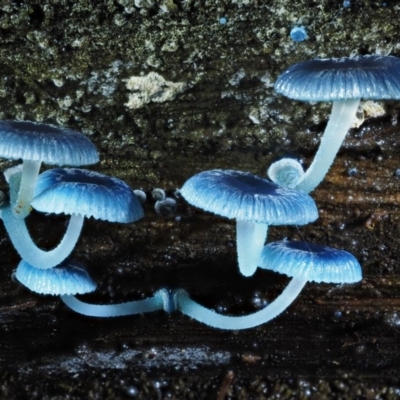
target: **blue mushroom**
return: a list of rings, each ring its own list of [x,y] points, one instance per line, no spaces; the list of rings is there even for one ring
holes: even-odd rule
[[[238,264],[241,273],[246,276],[252,275],[258,266],[259,258],[265,242],[269,225],[303,225],[313,221],[318,218],[318,211],[312,198],[303,192],[281,187],[265,179],[249,173],[231,170],[213,170],[202,172],[190,178],[183,186],[179,193],[191,204],[202,209],[227,218],[236,220]]]
[[[71,295],[64,295],[60,296],[61,300],[71,309],[76,312],[87,316],[107,318],[108,317],[117,317],[138,314],[160,310],[164,310],[168,313],[174,312],[174,304],[171,300],[170,292],[166,289],[160,289],[151,297],[145,299],[123,303],[107,305],[91,304],[82,301]]]
[[[303,179],[304,171],[302,166],[299,161],[292,158],[285,157],[271,164],[267,171],[269,178],[275,183],[280,186],[290,188],[295,188],[299,182]]]
[[[86,270],[74,262],[65,262],[51,269],[37,269],[22,259],[13,275],[18,281],[30,290],[37,293],[45,295],[68,295],[83,294],[92,292],[96,289],[96,285],[90,277]]]
[[[86,270],[74,261],[65,261],[53,268],[49,269],[43,269],[37,268],[22,260],[13,275],[20,283],[33,292],[44,295],[58,295],[64,303],[75,312],[88,316],[97,317],[114,317],[130,315],[160,310],[164,310],[169,313],[174,311],[174,304],[171,298],[170,292],[166,289],[158,290],[153,296],[146,299],[117,304],[106,305],[90,304],[76,298],[75,295],[92,292],[96,289],[96,285],[90,277]]]
[[[30,213],[30,205],[40,167],[42,162],[52,165],[69,165],[74,166],[87,165],[97,163],[99,159],[97,150],[87,137],[80,133],[70,129],[41,123],[26,121],[0,121],[0,157],[10,159],[22,159],[22,173],[20,179],[19,186],[13,189],[17,192],[15,201],[12,205],[13,210],[19,218],[24,218]]]
[[[400,59],[392,56],[368,55],[364,56],[346,57],[338,59],[319,59],[300,62],[290,67],[279,76],[275,84],[275,91],[292,99],[313,102],[327,101],[333,103],[332,111],[318,150],[313,161],[296,188],[308,193],[314,190],[323,179],[332,164],[337,153],[354,119],[361,99],[381,100],[386,99],[400,99]]]
[[[296,26],[292,28],[290,32],[290,37],[293,41],[297,42],[301,42],[309,38],[308,37],[306,30],[304,26]]]
[[[306,242],[284,240],[268,244],[262,251],[260,268],[266,269],[283,274],[301,280],[305,283],[308,281],[319,283],[325,283],[346,284],[358,282],[362,279],[362,273],[360,265],[354,256],[346,251]]]
[[[267,322],[282,313],[295,299],[308,281],[332,283],[355,283],[362,279],[361,267],[355,257],[347,252],[323,246],[301,242],[287,241],[283,241],[268,244],[262,251],[260,267],[284,274],[293,278],[278,298],[263,309],[250,315],[237,317],[218,314],[192,300],[185,290],[177,290],[174,294],[175,307],[183,313],[214,328],[238,330],[251,328]]]
[[[155,210],[158,215],[165,218],[169,218],[174,216],[176,211],[177,205],[177,204],[176,200],[170,197],[169,197],[164,198],[164,199],[156,201],[155,206]]]
[[[76,168],[55,169],[49,170],[39,175],[32,204],[36,210],[46,213],[66,214],[71,216],[67,230],[63,238],[57,247],[50,251],[44,251],[38,248],[33,242],[26,227],[25,221],[17,217],[9,205],[0,210],[0,215],[4,223],[13,245],[24,260],[37,268],[46,269],[59,264],[71,253],[79,237],[85,216],[114,222],[129,223],[144,217],[142,206],[130,187],[121,180],[95,172]],[[17,179],[18,173],[13,173],[9,179]]]

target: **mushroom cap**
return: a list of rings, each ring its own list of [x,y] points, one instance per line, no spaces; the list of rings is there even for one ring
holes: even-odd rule
[[[64,262],[54,268],[46,269],[38,269],[23,260],[19,264],[14,275],[19,282],[32,291],[44,295],[71,295],[88,293],[96,290],[96,285],[89,275],[86,270],[81,267],[76,263],[70,262]]]
[[[63,127],[40,123],[27,121],[6,121],[0,121],[0,157],[10,159],[19,159],[35,161],[42,161],[48,164],[55,165],[71,165],[75,166],[93,164],[99,161],[98,153],[92,142],[84,135],[76,131]]]
[[[314,201],[309,195],[303,192],[281,187],[268,180],[246,172],[230,170],[209,170],[195,175],[185,182],[180,192],[190,204],[215,214],[240,221],[278,225],[294,224],[301,225],[311,222],[318,218],[318,211]]]
[[[267,174],[272,181],[278,185],[284,187],[291,188],[295,188],[304,176],[304,171],[302,166],[299,161],[288,157],[286,157],[274,162],[273,162],[267,170]]]
[[[392,56],[365,55],[360,56],[326,59],[317,59],[300,62],[291,66],[279,76],[275,84],[275,91],[292,99],[312,102],[325,101],[336,101],[354,99],[369,99],[373,100],[388,99],[400,99],[400,59]]]
[[[165,218],[169,218],[175,215],[177,204],[176,200],[170,197],[165,197],[164,199],[156,201],[155,206],[155,210],[158,215]]]
[[[129,186],[122,180],[95,172],[76,168],[57,168],[43,172],[38,178],[33,199],[31,204],[36,210],[47,213],[66,214],[70,215],[77,214],[87,217],[92,217],[113,222],[129,223],[144,217],[143,209],[137,197]]]
[[[290,32],[290,37],[293,41],[297,42],[301,42],[309,38],[308,37],[306,30],[304,26],[296,26],[292,28]]]
[[[331,283],[354,283],[360,281],[362,277],[361,267],[356,258],[351,254],[345,251],[305,242],[293,241],[285,240],[271,243],[264,247],[260,260],[260,268],[267,269],[294,277],[309,281]]]

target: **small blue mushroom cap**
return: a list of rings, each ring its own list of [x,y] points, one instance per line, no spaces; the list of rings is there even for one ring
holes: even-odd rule
[[[331,283],[354,283],[360,281],[362,278],[361,266],[353,255],[345,251],[319,245],[303,242],[285,240],[271,243],[264,247],[262,252],[259,267],[270,270],[308,281]]]
[[[367,56],[344,57],[337,59],[318,59],[301,62],[290,67],[279,76],[275,84],[275,91],[292,99],[314,102],[323,101],[336,101],[354,99],[369,99],[373,100],[388,99],[400,99],[400,59],[392,56],[365,55]]]
[[[95,172],[76,168],[58,168],[46,171],[39,175],[32,204],[36,210],[47,213],[63,213],[68,215],[77,214],[87,217],[92,217],[113,222],[129,223],[144,217],[143,209],[137,197],[129,186],[122,180]]]
[[[96,290],[96,285],[90,277],[86,270],[75,263],[69,262],[64,262],[58,266],[48,269],[38,269],[23,260],[19,264],[14,275],[19,282],[32,291],[44,295],[71,295],[88,293]]]
[[[307,33],[304,26],[296,26],[292,28],[290,32],[290,37],[293,41],[297,42],[301,42],[307,39],[308,37]]]
[[[95,147],[87,137],[80,133],[67,128],[40,123],[27,121],[9,121],[0,121],[0,157],[10,159],[19,159],[35,161],[42,161],[48,164],[55,165],[70,165],[75,166],[93,164],[99,161],[98,153]]]
[[[302,225],[313,221],[318,218],[318,211],[314,201],[310,196],[303,192],[281,187],[268,180],[246,172],[230,170],[212,170],[202,172],[190,178],[183,186],[180,192],[189,203],[204,210],[238,221],[243,221],[273,225],[280,225],[291,224]]]
[[[155,205],[155,209],[156,213],[162,217],[167,218],[174,216],[176,211],[177,205],[177,204],[176,200],[170,197],[167,197],[164,199],[156,201]]]
[[[304,176],[304,171],[302,166],[299,161],[291,158],[285,157],[271,164],[267,171],[269,178],[275,183],[280,186],[291,188],[295,188]]]

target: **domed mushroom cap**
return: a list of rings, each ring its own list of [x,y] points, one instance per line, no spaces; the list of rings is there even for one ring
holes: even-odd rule
[[[75,166],[93,164],[99,161],[98,153],[95,147],[87,137],[80,133],[67,128],[40,123],[27,121],[0,121],[0,157],[10,159],[19,159],[35,161],[42,161],[48,164],[55,165],[71,165]]]
[[[295,100],[316,102],[321,101],[334,101],[354,99],[369,99],[373,100],[388,99],[400,99],[400,59],[392,56],[365,55],[361,56],[326,59],[316,59],[297,63],[285,70],[278,78],[275,84],[275,91]]]
[[[47,213],[64,213],[68,215],[77,214],[87,217],[92,217],[113,222],[129,223],[138,220],[144,216],[143,210],[139,200],[130,187],[122,180],[95,172],[76,168],[59,168],[46,171],[39,175],[32,204],[36,210]]]
[[[275,183],[280,186],[290,188],[295,188],[304,176],[304,171],[302,166],[299,161],[291,158],[286,157],[272,163],[268,169],[267,173],[270,179]]]
[[[183,186],[180,192],[190,204],[215,214],[239,221],[243,221],[273,225],[295,224],[300,225],[309,223],[318,218],[318,211],[313,199],[307,193],[281,187],[268,180],[246,172],[230,170],[213,170],[202,172],[190,178]]]
[[[360,281],[362,278],[361,266],[353,255],[345,251],[319,245],[304,242],[292,241],[281,241],[271,243],[265,246],[262,252],[259,267],[270,270],[308,281],[331,283],[354,283]]]
[[[25,261],[23,259],[19,264],[15,273],[15,278],[26,287],[32,291],[40,294],[49,295],[69,295],[89,293],[96,289],[96,285],[90,277],[86,270],[82,268],[75,263],[69,262],[64,262],[58,266],[50,269],[43,269],[35,268]]]

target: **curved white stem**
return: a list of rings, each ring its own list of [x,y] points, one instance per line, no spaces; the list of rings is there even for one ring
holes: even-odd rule
[[[176,309],[198,321],[215,328],[231,330],[238,330],[252,328],[267,322],[274,318],[284,311],[294,300],[300,293],[307,281],[293,277],[289,284],[277,298],[265,308],[252,314],[244,316],[228,316],[219,314],[212,310],[208,309],[192,300],[184,290],[179,290],[175,292],[174,297]]]
[[[22,167],[22,173],[21,180],[18,192],[18,196],[16,200],[16,204],[12,205],[15,213],[19,218],[23,219],[30,213],[31,209],[31,203],[37,180],[41,164],[41,161],[34,161],[24,160]]]
[[[22,172],[22,164],[18,164],[18,165],[8,168],[7,169],[3,171],[3,173],[7,182],[9,185],[9,189],[10,203],[13,208],[16,203],[17,203],[19,188],[20,188]]]
[[[308,193],[314,190],[324,178],[331,166],[342,143],[355,118],[357,109],[360,103],[360,99],[351,99],[353,100],[337,101],[333,102],[331,115],[321,140],[319,148],[312,163],[305,173],[302,180],[297,184],[295,188]]]
[[[51,268],[59,264],[70,255],[75,246],[80,234],[83,225],[84,217],[80,215],[71,215],[67,229],[63,238],[57,247],[49,251],[44,251],[37,247],[30,235],[26,226],[25,220],[15,215],[10,205],[1,209],[0,217],[3,221],[12,243],[17,251],[24,260],[33,266],[40,269],[46,269]]]
[[[76,312],[87,316],[98,317],[114,317],[131,315],[155,311],[163,309],[168,312],[172,312],[169,291],[165,289],[161,289],[155,293],[153,297],[142,300],[110,305],[103,305],[89,304],[82,301],[73,296],[66,295],[60,296],[61,300],[71,309]]]
[[[238,262],[240,272],[245,276],[250,276],[254,274],[258,266],[262,250],[266,240],[268,228],[267,224],[252,223],[252,222],[237,221],[236,224],[237,248]]]

